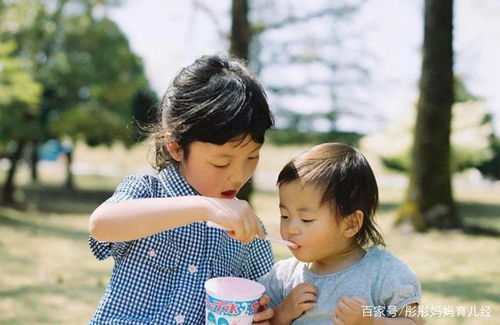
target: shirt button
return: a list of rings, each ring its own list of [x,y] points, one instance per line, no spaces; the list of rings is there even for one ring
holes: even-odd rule
[[[156,250],[150,250],[148,253],[149,256],[151,257],[155,257],[157,255],[155,251]]]
[[[175,316],[174,320],[175,320],[177,324],[183,324],[185,321],[185,317],[182,315],[178,315],[176,316]]]
[[[198,270],[197,266],[195,265],[191,265],[188,267],[188,271],[192,274],[197,272]]]

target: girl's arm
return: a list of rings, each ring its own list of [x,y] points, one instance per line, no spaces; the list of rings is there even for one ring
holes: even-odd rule
[[[89,224],[89,230],[92,237],[99,241],[117,242],[137,239],[149,236],[159,232],[183,226],[198,221],[212,221],[228,229],[229,236],[245,243],[252,241],[257,234],[261,239],[265,236],[257,218],[248,203],[242,200],[212,198],[200,196],[183,196],[181,197],[135,199],[113,203],[104,203],[95,210],[90,217]]]

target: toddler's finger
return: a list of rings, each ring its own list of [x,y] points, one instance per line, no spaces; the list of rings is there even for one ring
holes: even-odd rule
[[[313,309],[316,307],[316,303],[314,302],[305,302],[300,304],[300,309],[305,312]]]
[[[317,293],[317,288],[313,285],[309,283],[305,282],[302,283],[297,286],[300,287],[303,292],[310,293],[316,295]]]
[[[353,300],[359,304],[361,306],[367,306],[368,304],[367,300],[364,299],[360,297],[352,297],[352,301]]]
[[[306,293],[302,295],[300,300],[304,302],[316,302],[317,298],[316,295],[315,295],[311,293]]]
[[[259,300],[259,305],[262,306],[266,307],[270,302],[270,298],[269,296],[264,294]]]

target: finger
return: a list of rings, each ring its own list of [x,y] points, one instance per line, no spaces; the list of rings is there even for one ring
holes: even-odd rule
[[[358,304],[356,301],[349,297],[343,297],[338,301],[340,302],[344,305],[346,306],[353,311],[359,310],[358,309],[359,305]]]
[[[252,211],[254,218],[255,228],[256,232],[256,236],[261,239],[265,239],[266,235],[263,229],[259,219],[258,218],[252,210]]]
[[[355,297],[349,297],[343,302],[345,303],[354,311],[359,312],[363,309],[362,308],[363,303],[354,298],[357,298]],[[361,298],[357,297],[360,299],[363,299]]]
[[[250,215],[250,211],[247,211],[247,213],[242,220],[244,228],[244,242],[247,244],[253,240],[255,236],[255,231],[253,223]]]
[[[350,314],[351,313],[355,312],[355,311],[351,309],[348,305],[343,302],[345,301],[339,300],[337,304],[337,314],[339,315],[346,316]]]
[[[259,322],[266,321],[270,319],[274,316],[274,312],[273,309],[269,308],[267,308],[255,314],[253,322]]]
[[[313,294],[309,293],[304,293],[306,294],[302,294],[299,299],[302,302],[316,302],[317,298],[317,296]]]
[[[270,302],[270,297],[268,295],[264,295],[260,298],[259,303],[259,305],[262,306],[267,307],[267,306]]]
[[[314,309],[316,307],[316,303],[312,302],[303,302],[305,303],[300,303],[299,308],[304,312]]]
[[[366,306],[368,305],[368,301],[360,297],[352,297],[352,301],[353,299],[359,306],[364,307],[362,306]]]
[[[344,325],[344,322],[343,321],[338,314],[336,314],[333,316],[334,324],[335,325]]]
[[[303,292],[311,293],[316,295],[317,293],[317,288],[313,285],[309,283],[305,282],[301,283],[295,288],[299,288],[300,291]]]

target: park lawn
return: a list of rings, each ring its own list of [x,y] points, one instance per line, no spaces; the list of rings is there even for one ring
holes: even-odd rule
[[[113,264],[112,260],[98,261],[92,256],[87,246],[88,234],[88,217],[92,210],[110,195],[120,177],[78,176],[76,180],[79,190],[74,193],[69,193],[54,185],[62,180],[59,172],[51,176],[44,175],[45,186],[24,185],[17,198],[24,201],[21,207],[15,208],[0,206],[0,324],[87,324],[93,313],[107,283]],[[443,233],[433,231],[423,234],[416,234],[407,229],[393,228],[392,223],[402,191],[381,189],[381,204],[377,217],[389,250],[411,266],[421,280],[423,289],[423,304],[429,314],[432,308],[436,314],[439,308],[465,306],[467,314],[474,309],[491,308],[490,317],[427,317],[427,324],[445,325],[458,324],[477,325],[500,324],[500,270],[497,265],[500,258],[500,246],[497,238],[465,234],[455,231]],[[498,192],[470,190],[455,191],[461,213],[467,223],[500,230],[500,201]],[[264,191],[257,192],[253,199],[255,208],[272,234],[279,235],[279,213],[276,193],[268,188]],[[262,177],[282,166],[283,161],[304,149],[300,148],[285,149],[274,156],[272,147],[260,163]],[[139,162],[142,152],[135,156],[128,153],[126,159],[118,153],[110,155],[103,151],[103,155],[113,159]],[[274,246],[276,259],[282,259],[291,255],[286,248]],[[94,150],[91,155],[84,151],[81,156],[97,158]],[[129,174],[131,169],[124,168],[118,173]],[[26,176],[21,175],[20,182],[26,183]],[[4,173],[0,173],[0,180],[4,180]]]

